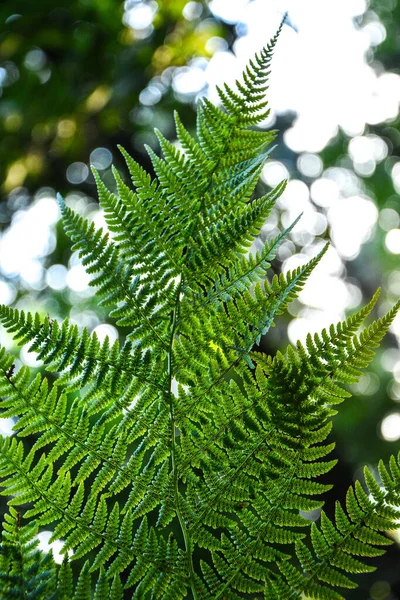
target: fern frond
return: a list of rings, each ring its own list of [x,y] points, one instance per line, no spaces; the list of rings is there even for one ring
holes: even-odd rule
[[[26,512],[24,516],[29,519],[34,516],[39,525],[58,522],[52,538],[65,537],[65,543],[63,549],[64,553],[71,548],[75,548],[73,560],[83,557],[94,548],[100,548],[91,570],[98,569],[108,561],[108,573],[114,576],[134,562],[137,556],[132,533],[133,520],[131,511],[126,512],[123,519],[119,520],[119,508],[116,502],[110,510],[103,494],[96,504],[96,497],[93,493],[82,507],[84,495],[81,485],[75,491],[71,484],[70,476],[64,474],[53,479],[51,465],[47,464],[46,457],[42,454],[36,465],[32,469],[33,452],[24,457],[22,444],[14,440],[4,439],[0,451],[0,476],[2,480],[2,485],[6,490],[1,493],[15,495],[10,504],[14,506],[31,502],[33,507]],[[84,576],[81,586],[86,585]],[[153,560],[159,560],[158,554]]]
[[[112,343],[72,324],[0,306],[0,321],[19,343],[29,344],[51,374],[47,377],[16,365],[14,358],[0,347],[0,417],[13,417],[15,436],[0,440],[0,493],[9,496],[10,514],[6,516],[0,554],[0,580],[10,598],[77,600],[144,600],[203,600],[259,598],[274,600],[308,597],[325,600],[342,599],[340,589],[354,587],[350,574],[372,570],[362,558],[379,555],[388,538],[382,533],[396,524],[400,502],[400,462],[392,457],[389,470],[379,463],[379,482],[367,468],[364,487],[358,482],[348,492],[345,508],[338,504],[334,523],[322,511],[320,525],[311,524],[301,513],[322,508],[329,483],[322,479],[337,463],[329,457],[335,445],[327,441],[338,405],[350,395],[344,385],[357,381],[396,315],[400,304],[358,333],[379,295],[347,320],[269,357],[253,350],[289,303],[295,299],[328,247],[296,270],[270,277],[268,270],[277,250],[299,219],[253,255],[249,249],[287,183],[283,182],[265,196],[257,197],[256,186],[276,133],[248,129],[266,116],[265,94],[271,57],[280,31],[250,63],[236,89],[220,87],[221,109],[204,98],[199,105],[195,140],[175,115],[178,148],[156,130],[163,157],[147,149],[155,174],[154,179],[121,148],[135,189],[131,190],[114,168],[115,193],[108,190],[95,170],[94,176],[109,232],[98,230],[60,201],[65,228],[111,317],[130,331],[124,344]],[[52,527],[52,540],[64,539],[63,554],[74,553],[59,566],[36,549],[35,535],[44,524]],[[73,578],[72,566],[84,557],[88,561]],[[13,506],[24,506],[23,526]]]
[[[354,334],[371,311],[379,295],[379,290],[367,305],[346,321],[330,328],[329,333],[324,329],[321,335],[315,334],[313,340],[309,334],[307,340],[306,349],[299,341],[295,349],[289,347],[285,358],[280,352],[274,359],[267,359],[261,355],[252,354],[252,359],[260,363],[265,372],[271,377],[275,377],[281,386],[280,399],[283,395],[283,387],[287,386],[286,394],[288,403],[295,388],[300,388],[321,406],[340,404],[350,394],[337,384],[342,383],[348,384],[357,382],[361,375],[361,370],[368,366],[374,355],[374,350],[388,330],[400,308],[400,301],[383,317],[375,321],[363,330],[359,336]],[[308,380],[310,386],[307,390],[301,382]],[[329,410],[330,416],[336,414],[336,410]]]
[[[224,269],[234,262],[239,253],[244,255],[265,222],[273,207],[277,196],[283,192],[281,188],[278,193],[274,191],[248,205],[244,209],[233,214],[228,218],[224,218],[215,225],[211,224],[204,236],[198,236],[196,240],[196,251],[192,253],[188,261],[188,266],[193,278],[201,284],[204,278],[209,280],[211,273],[210,265],[213,265],[214,273],[219,271],[218,266]]]
[[[378,483],[368,468],[364,469],[365,482],[363,487],[359,481],[348,490],[346,498],[346,512],[340,503],[336,503],[335,519],[333,523],[322,510],[320,525],[313,523],[311,531],[311,550],[301,541],[296,544],[296,553],[301,569],[292,566],[288,563],[280,562],[279,567],[293,592],[284,598],[295,598],[299,592],[311,597],[344,599],[340,592],[340,588],[356,588],[350,574],[372,572],[375,568],[363,562],[362,558],[379,556],[384,553],[383,547],[393,544],[391,540],[380,532],[400,528],[397,508],[400,501],[400,455],[396,459],[392,456],[390,460],[390,474],[381,460],[379,464],[379,470],[383,475],[385,483]]]
[[[167,286],[172,277],[177,276],[179,272],[178,258],[175,250],[164,243],[165,254],[156,256],[149,250],[154,243],[154,238],[161,237],[154,223],[149,217],[149,207],[144,205],[137,195],[124,184],[115,168],[112,168],[118,191],[118,196],[110,192],[101,180],[96,170],[92,169],[97,186],[99,196],[100,206],[104,209],[106,222],[116,244],[121,258],[131,265],[133,275],[142,275],[141,283],[149,283],[153,286],[162,289]]]
[[[255,55],[254,59],[250,61],[243,74],[243,82],[237,81],[238,92],[234,92],[226,83],[222,88],[217,88],[220,99],[224,107],[229,114],[233,115],[242,126],[253,125],[260,122],[268,116],[267,105],[265,98],[272,56],[286,17],[285,15],[275,35],[264,49]]]
[[[271,262],[275,257],[279,247],[300,219],[301,214],[292,224],[272,240],[266,244],[262,250],[248,256],[239,258],[232,262],[225,272],[222,273],[216,280],[213,286],[207,290],[206,294],[197,293],[193,299],[194,306],[199,305],[201,308],[210,303],[214,304],[228,302],[257,283],[264,281],[267,270],[271,267]]]
[[[75,213],[60,198],[60,204],[66,232],[74,243],[73,250],[77,250],[88,273],[98,275],[91,281],[91,285],[98,287],[97,293],[103,297],[101,303],[106,306],[117,306],[109,313],[117,320],[117,324],[132,328],[131,337],[139,342],[144,346],[148,346],[165,348],[166,344],[165,336],[166,332],[165,306],[168,302],[175,287],[173,283],[167,294],[168,300],[161,306],[156,306],[159,299],[156,291],[145,285],[141,286],[139,277],[134,277],[131,266],[119,258],[118,250],[114,243],[109,241],[107,234],[103,234],[101,229],[96,231],[94,226]]]
[[[87,403],[89,415],[101,409],[111,408],[107,418],[111,418],[117,411],[129,411],[129,406],[133,399],[143,390],[144,386],[149,387],[156,394],[166,388],[162,383],[162,372],[154,360],[151,350],[143,351],[127,339],[121,349],[118,340],[111,345],[107,336],[101,344],[94,332],[91,336],[85,327],[80,333],[76,325],[71,325],[67,318],[61,325],[47,316],[43,317],[38,313],[34,315],[5,306],[0,306],[0,320],[5,328],[22,344],[31,343],[30,350],[38,353],[38,359],[42,360],[48,371],[56,372],[64,374],[56,380],[55,384],[66,391],[85,390],[80,397]],[[0,353],[0,361],[4,375],[14,362],[11,358],[6,358],[4,348]]]
[[[3,351],[1,360],[2,382],[1,387],[3,416],[20,416],[15,426],[19,436],[25,436],[32,433],[41,434],[28,455],[24,457],[23,446],[14,439],[3,439],[0,451],[0,477],[4,495],[14,495],[9,505],[22,505],[28,502],[33,505],[24,515],[29,518],[35,516],[39,524],[57,522],[53,536],[66,538],[65,549],[76,548],[74,557],[83,556],[93,548],[102,545],[95,566],[100,566],[116,553],[115,559],[110,567],[115,575],[135,559],[131,542],[133,522],[160,506],[165,495],[166,480],[161,478],[169,452],[167,447],[155,445],[154,424],[146,424],[147,413],[142,402],[137,423],[126,418],[109,428],[103,418],[91,427],[88,414],[75,402],[69,405],[65,394],[58,396],[56,387],[49,391],[47,382],[38,375],[31,383],[28,369],[22,368],[10,378],[6,372],[10,359]],[[111,511],[105,500],[133,484],[124,510],[125,514],[120,524],[116,516],[119,512],[116,503]],[[128,446],[139,439],[142,447],[133,455],[128,455]],[[62,457],[63,461],[56,476],[52,475],[54,463]],[[84,484],[91,476],[91,482],[84,505],[85,492]],[[39,451],[43,446],[53,446],[48,454]],[[71,479],[71,470],[78,466],[77,474]],[[169,424],[164,410],[165,427]],[[156,432],[162,424],[158,418]],[[113,541],[119,535],[119,543]],[[147,467],[146,475],[141,471]],[[147,453],[154,447],[152,454]]]
[[[358,343],[354,334],[373,307],[377,299],[377,293],[369,304],[332,331],[329,341],[324,331],[325,353],[319,344],[318,364],[331,379],[329,397],[326,393],[327,383],[321,381],[321,373],[313,370],[313,357],[303,355],[302,364],[292,349],[286,358],[279,354],[267,367],[268,378],[264,378],[260,370],[256,371],[259,393],[252,389],[250,381],[246,381],[244,370],[235,372],[235,381],[241,382],[240,386],[223,380],[217,390],[214,398],[208,389],[203,412],[180,426],[186,433],[185,444],[182,448],[183,467],[191,462],[193,471],[187,471],[188,485],[192,480],[196,490],[196,499],[187,520],[193,520],[192,536],[212,552],[216,576],[220,583],[214,588],[215,597],[222,597],[227,590],[243,584],[243,572],[256,558],[254,554],[261,544],[276,542],[293,544],[296,540],[290,528],[309,524],[294,512],[313,510],[323,505],[313,498],[330,487],[316,482],[316,478],[329,471],[337,461],[319,461],[331,452],[333,445],[322,445],[332,427],[327,419],[332,415],[325,403],[342,401],[349,394],[333,384],[337,373],[340,381],[343,364],[349,361],[359,362],[358,355],[368,354],[367,347],[376,344],[390,325],[399,306],[394,307],[388,314],[363,332]],[[208,528],[233,527],[235,540],[239,537],[240,526],[244,528],[246,542],[231,548],[232,562],[237,567],[228,569],[229,576],[221,578],[220,564],[214,560],[221,547],[216,537],[202,535],[205,524]],[[357,356],[343,355],[333,369],[329,354],[335,342],[335,335],[339,338],[336,343],[338,348],[342,348],[346,335],[358,352]],[[206,409],[218,402],[225,418],[215,424],[215,413]],[[235,513],[236,526],[226,520],[226,512],[233,505],[243,507]],[[263,491],[258,490],[259,498],[252,498],[249,492],[260,479],[263,483]],[[198,475],[199,468],[203,471],[206,486],[202,492]],[[188,403],[186,407],[187,414],[196,415],[193,405]],[[277,525],[287,528],[282,535],[278,533]],[[318,397],[323,397],[323,403],[315,402]],[[207,428],[203,425],[209,413]],[[225,465],[223,470],[216,465]],[[203,423],[199,427],[200,415]],[[244,395],[240,388],[247,390]]]

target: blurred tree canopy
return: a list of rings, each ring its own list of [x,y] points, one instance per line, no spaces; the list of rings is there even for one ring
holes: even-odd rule
[[[167,73],[161,81],[160,75],[168,68],[185,65],[194,57],[211,55],[210,39],[227,35],[227,26],[210,17],[205,4],[193,3],[192,14],[182,15],[186,0],[165,0],[159,3],[117,2],[113,0],[71,0],[65,3],[46,0],[34,3],[27,0],[0,3],[0,19],[2,30],[0,36],[0,163],[3,195],[22,185],[32,189],[45,185],[63,190],[66,184],[65,173],[69,164],[78,161],[88,162],[90,152],[98,147],[115,147],[118,142],[129,146],[133,131],[139,136],[141,129],[148,129],[150,118],[136,113],[140,94],[153,79],[153,93],[165,96],[157,107],[157,119],[163,129],[169,127],[168,120],[177,101],[171,92]],[[164,108],[166,116],[167,123],[163,123]],[[143,101],[150,105],[152,97]]]

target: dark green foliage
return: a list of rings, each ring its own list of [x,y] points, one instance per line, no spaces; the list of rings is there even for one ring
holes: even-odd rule
[[[380,463],[378,480],[366,469],[365,490],[359,482],[348,493],[345,509],[338,504],[334,523],[322,512],[319,526],[310,522],[302,513],[323,507],[323,495],[331,486],[318,480],[333,468],[336,461],[327,458],[335,445],[326,441],[339,404],[350,395],[342,384],[356,383],[397,313],[399,306],[357,333],[376,303],[378,296],[349,319],[272,358],[252,350],[290,301],[295,298],[326,250],[295,271],[268,279],[269,263],[295,223],[254,256],[248,250],[285,186],[284,182],[264,197],[254,198],[255,189],[274,134],[247,128],[264,120],[268,68],[277,37],[248,66],[236,93],[226,86],[219,91],[224,111],[203,100],[199,107],[196,142],[175,117],[180,150],[158,134],[164,158],[148,151],[158,178],[154,180],[123,151],[135,190],[130,190],[115,170],[116,191],[111,193],[94,173],[110,234],[96,229],[60,200],[65,228],[92,279],[95,290],[117,324],[130,329],[124,346],[102,342],[66,321],[60,325],[48,317],[32,316],[4,306],[0,310],[1,323],[22,343],[30,342],[48,371],[59,373],[53,385],[39,373],[33,379],[25,366],[14,372],[14,358],[0,350],[0,385],[2,417],[16,417],[15,437],[1,440],[0,473],[3,494],[10,496],[11,517],[6,517],[1,575],[19,594],[27,579],[34,599],[57,592],[62,598],[163,599],[315,598],[342,599],[342,588],[354,587],[350,574],[372,570],[362,557],[377,556],[389,541],[383,532],[396,527],[400,500],[400,465],[392,456],[389,471]],[[65,539],[64,551],[74,549],[72,560],[88,557],[76,581],[72,579],[68,562],[57,568],[51,559],[32,549],[31,542],[39,526],[51,524],[54,539]],[[26,524],[21,528],[13,506],[23,506]],[[34,435],[34,445],[27,451],[19,438]],[[91,589],[91,572],[98,572],[97,585]]]

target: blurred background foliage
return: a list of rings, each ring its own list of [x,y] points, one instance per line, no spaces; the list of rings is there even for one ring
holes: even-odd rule
[[[119,334],[97,303],[76,254],[72,254],[59,222],[55,193],[59,190],[71,205],[103,226],[89,164],[99,169],[106,183],[112,187],[111,162],[123,169],[116,147],[120,143],[145,166],[150,167],[143,145],[156,146],[153,126],[173,140],[173,110],[177,108],[188,129],[194,129],[196,99],[203,93],[215,99],[215,82],[237,75],[237,67],[272,34],[283,11],[292,4],[270,0],[214,0],[210,3],[181,0],[74,0],[4,1],[0,5],[0,227],[0,302],[62,318],[68,316],[75,322],[114,340]],[[312,330],[320,329],[368,300],[378,285],[384,287],[379,311],[383,312],[400,296],[400,114],[400,7],[396,0],[350,0],[342,5],[327,1],[321,6],[305,0],[289,11],[290,19],[282,37],[282,58],[276,58],[271,86],[271,118],[263,125],[280,129],[278,146],[263,174],[260,192],[288,175],[289,187],[256,244],[261,243],[303,210],[303,223],[279,252],[274,269],[291,268],[315,252],[327,237],[333,240],[332,248],[313,281],[265,340],[263,349],[270,353]],[[352,391],[356,397],[343,405],[333,434],[341,461],[334,471],[335,487],[327,502],[329,512],[336,496],[342,498],[350,482],[360,475],[362,464],[374,465],[400,448],[400,320],[396,320],[370,371]],[[360,578],[360,588],[348,594],[349,600],[400,600],[400,538],[393,534],[396,543],[378,563],[378,573]],[[347,41],[362,43],[355,72],[361,82],[346,80]],[[307,26],[312,33],[309,51],[297,58],[293,51]],[[327,106],[310,85],[321,78],[320,89],[327,85],[333,103]],[[318,44],[333,33],[332,62]],[[40,365],[24,346],[19,361],[39,369]],[[0,422],[2,435],[12,435],[12,421]],[[12,349],[12,340],[2,331],[0,342]],[[312,109],[312,101],[319,103],[319,113]],[[286,77],[287,90],[278,91]],[[44,548],[48,534],[41,532]]]

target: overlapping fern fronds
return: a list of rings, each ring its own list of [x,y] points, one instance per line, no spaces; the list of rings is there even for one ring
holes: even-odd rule
[[[348,493],[346,507],[338,505],[334,523],[322,511],[320,525],[311,525],[302,513],[323,507],[323,494],[331,486],[318,480],[336,465],[328,458],[335,445],[326,441],[338,405],[350,395],[343,385],[357,381],[393,320],[400,305],[357,333],[375,305],[378,295],[349,319],[272,358],[254,349],[289,302],[295,299],[327,248],[298,269],[270,278],[268,271],[280,244],[289,236],[297,220],[256,254],[250,248],[285,186],[285,182],[259,198],[254,194],[275,133],[253,128],[268,114],[265,99],[271,57],[279,34],[249,63],[235,91],[226,86],[220,89],[221,109],[202,99],[198,109],[197,140],[190,135],[176,114],[177,147],[157,132],[163,158],[148,150],[156,175],[154,179],[122,149],[133,184],[132,190],[114,168],[115,188],[110,192],[94,172],[108,231],[97,230],[60,199],[65,229],[92,279],[93,287],[117,324],[130,330],[124,345],[104,341],[72,324],[2,306],[0,322],[22,344],[30,343],[49,373],[32,375],[26,366],[16,370],[13,356],[0,349],[0,416],[15,418],[14,436],[0,441],[0,478],[3,494],[9,496],[10,514],[5,517],[0,567],[4,598],[145,599],[159,600],[264,598],[282,600],[302,598],[342,599],[341,588],[352,587],[351,574],[370,570],[361,557],[377,555],[388,542],[384,532],[397,526],[400,486],[399,458],[391,457],[390,472],[381,463],[379,484],[368,469],[365,473],[367,492],[359,482]],[[34,537],[45,524],[73,555],[60,566],[37,550]],[[87,562],[73,579],[71,564],[83,557]],[[91,573],[96,571],[97,583],[91,588]],[[21,517],[14,507],[23,506]]]
[[[71,568],[66,559],[60,567],[55,563],[52,553],[43,554],[38,548],[38,526],[35,520],[22,526],[20,513],[11,507],[9,514],[5,515],[3,526],[3,537],[0,547],[0,597],[4,600],[18,599],[45,600],[123,600],[123,587],[117,575],[112,582],[105,577],[104,570],[100,571],[93,596],[88,562],[85,564],[75,585]]]

